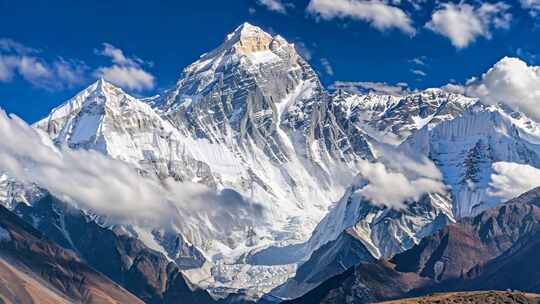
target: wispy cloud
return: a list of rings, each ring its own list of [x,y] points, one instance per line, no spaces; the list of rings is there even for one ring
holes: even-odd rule
[[[408,61],[411,63],[420,66],[425,66],[427,65],[426,61],[426,57],[424,56],[420,56],[422,57],[417,57],[410,60]]]
[[[327,75],[332,76],[334,75],[334,70],[332,66],[327,58],[321,58],[320,60],[322,67],[323,65],[324,70]]]
[[[379,94],[384,94],[396,96],[399,96],[410,92],[407,83],[400,83],[393,85],[389,84],[385,82],[355,82],[337,81],[332,84],[331,89],[343,89],[348,91],[359,92],[366,92],[364,91],[373,92]]]
[[[287,5],[285,4],[280,0],[256,0],[257,4],[258,4],[265,7],[269,10],[283,14],[287,14]]]
[[[50,61],[40,56],[40,51],[13,40],[4,38],[0,40],[0,82],[11,82],[17,75],[29,82],[36,87],[52,90],[57,90],[83,83],[86,79],[85,75],[89,67],[84,62],[76,60],[67,60],[61,57],[55,59]]]
[[[135,56],[127,57],[122,50],[108,43],[103,43],[103,49],[94,51],[99,55],[105,56],[110,58],[113,64],[109,66],[97,68],[94,74],[99,77],[103,77],[107,80],[116,85],[129,89],[130,90],[141,91],[155,88],[155,76],[150,73],[143,68],[143,65],[151,65],[151,63],[145,61]]]
[[[539,14],[540,10],[540,0],[520,0],[520,3],[523,8],[529,10],[531,15],[533,16],[537,16]]]
[[[416,75],[423,77],[427,76],[427,73],[421,70],[417,69],[411,69],[411,72]]]
[[[106,217],[113,221],[154,225],[176,221],[180,226],[185,225],[195,229],[206,229],[198,221],[210,221],[213,225],[212,229],[225,234],[230,233],[232,229],[242,229],[250,224],[250,219],[264,217],[263,211],[259,205],[251,203],[232,190],[217,193],[200,184],[178,182],[170,180],[159,180],[155,177],[139,175],[134,167],[121,161],[113,159],[92,150],[72,150],[66,147],[56,147],[46,134],[33,128],[17,117],[8,115],[0,108],[0,170],[19,181],[36,184],[56,196],[78,207]]]
[[[432,13],[431,19],[426,25],[427,28],[448,38],[455,47],[460,49],[466,47],[476,40],[478,37],[491,38],[493,29],[509,28],[512,17],[511,13],[509,12],[510,6],[502,2],[495,3],[484,3],[476,7],[466,3],[455,4],[451,3],[445,3]]]
[[[307,8],[309,13],[319,18],[326,20],[337,18],[343,19],[348,18],[355,20],[363,21],[368,23],[375,28],[382,31],[392,29],[398,29],[410,35],[414,35],[416,31],[413,25],[413,21],[406,12],[397,6],[393,6],[382,1],[374,0],[370,1],[364,0],[311,0]]]
[[[294,44],[296,50],[305,60],[310,61],[313,57],[313,49],[312,51],[311,47],[307,46],[305,42],[298,40],[299,41],[295,41]]]

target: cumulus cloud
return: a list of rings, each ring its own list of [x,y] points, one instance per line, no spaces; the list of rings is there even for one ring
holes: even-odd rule
[[[540,186],[540,169],[528,165],[504,162],[497,162],[492,165],[493,172],[490,184],[489,194],[503,200],[508,200],[516,197],[528,191]]]
[[[442,174],[430,160],[424,157],[417,159],[407,155],[389,149],[382,152],[379,162],[375,163],[364,161],[360,163],[360,176],[366,181],[366,185],[356,191],[354,195],[361,196],[378,205],[396,209],[401,209],[405,207],[405,203],[411,201],[417,201],[424,195],[430,193],[446,193],[446,187],[442,181]]]
[[[9,116],[0,108],[0,169],[20,181],[36,184],[56,196],[81,208],[86,209],[115,221],[133,223],[137,222],[158,224],[177,220],[179,226],[199,227],[196,221],[210,221],[215,229],[221,233],[229,233],[233,228],[243,229],[252,218],[263,218],[263,211],[260,206],[247,201],[232,190],[227,190],[217,193],[200,184],[182,183],[138,175],[136,169],[124,162],[112,159],[98,152],[55,147],[46,134],[33,128],[14,115]]]
[[[400,96],[405,94],[410,93],[407,83],[400,83],[393,85],[389,84],[385,82],[353,82],[337,81],[332,84],[331,89],[342,89],[347,91],[363,93],[361,92],[371,92],[379,94],[383,94],[396,96]]]
[[[442,4],[439,8],[432,13],[431,19],[426,25],[427,28],[450,39],[451,43],[457,48],[465,48],[479,37],[491,38],[493,29],[509,28],[512,16],[509,12],[510,6],[502,2],[495,3],[483,3],[479,6],[475,7],[466,3],[455,4],[451,3]]]
[[[395,28],[400,30],[412,36],[416,33],[412,19],[400,8],[389,4],[383,1],[375,0],[311,0],[306,10],[311,14],[325,20],[330,20],[336,18],[344,19],[347,18],[363,21],[368,23],[375,28],[382,31]]]
[[[108,43],[103,43],[103,49],[94,51],[100,55],[105,56],[110,58],[113,64],[110,66],[97,68],[94,74],[98,77],[102,77],[114,84],[121,87],[136,91],[141,91],[151,89],[155,87],[155,77],[143,68],[143,65],[151,65],[151,63],[143,61],[143,60],[135,56],[127,57],[122,50]]]
[[[88,68],[83,62],[74,60],[67,60],[58,56],[55,60],[49,61],[39,56],[40,51],[26,46],[12,39],[0,39],[0,82],[11,82],[17,75],[37,87],[52,90],[61,89],[79,84],[85,81],[85,74]]]
[[[505,57],[498,62],[478,79],[472,79],[467,83],[466,94],[479,98],[483,103],[490,104],[495,104],[502,103],[507,105],[513,110],[522,112],[539,122],[540,120],[540,67],[536,66],[530,66],[521,59]]]
[[[283,14],[287,13],[286,5],[280,0],[257,0],[258,4],[265,7],[269,10]]]

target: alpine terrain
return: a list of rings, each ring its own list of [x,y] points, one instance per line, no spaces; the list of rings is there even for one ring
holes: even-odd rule
[[[451,291],[516,289],[540,293],[540,271],[533,255],[537,246],[540,216],[538,189],[512,201],[498,194],[492,179],[498,168],[520,164],[540,169],[540,123],[501,104],[484,104],[481,100],[438,88],[390,94],[344,89],[326,89],[316,72],[289,41],[246,22],[225,37],[224,42],[182,70],[175,85],[153,98],[137,98],[102,77],[32,125],[44,144],[49,145],[60,155],[66,151],[93,151],[129,166],[135,174],[177,195],[167,197],[166,219],[119,218],[82,204],[35,181],[18,178],[11,168],[0,168],[0,282],[0,300],[13,303],[32,303],[25,299],[41,297],[51,303],[244,303],[289,301],[293,303],[365,303]],[[403,180],[409,187],[394,185],[389,179]],[[201,194],[195,198],[187,195],[191,191]],[[115,202],[102,202],[103,206],[115,206]]]

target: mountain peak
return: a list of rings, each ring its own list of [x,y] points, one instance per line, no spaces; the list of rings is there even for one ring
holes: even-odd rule
[[[104,88],[108,83],[102,76],[98,78],[98,80],[93,84],[96,86],[96,90],[103,90]]]
[[[233,32],[228,35],[226,40],[230,40],[236,38],[256,37],[259,36],[271,37],[273,36],[263,30],[259,27],[251,24],[247,22],[244,22],[244,23],[237,27]]]
[[[123,93],[122,89],[113,84],[105,79],[104,77],[99,77],[93,84],[89,86],[86,90],[93,92],[98,92],[105,93],[105,92],[113,90],[114,91],[118,91]]]
[[[249,23],[245,22],[234,30],[233,32],[227,35],[225,42],[223,46],[228,49],[233,48],[237,53],[247,54],[256,52],[265,51],[269,50],[274,37],[260,28]]]

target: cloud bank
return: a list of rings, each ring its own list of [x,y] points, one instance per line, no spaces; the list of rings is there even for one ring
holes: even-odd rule
[[[336,18],[343,19],[348,18],[361,21],[366,22],[375,28],[381,31],[392,29],[397,29],[412,36],[416,33],[412,20],[407,13],[400,8],[386,3],[386,2],[375,0],[368,1],[364,0],[311,0],[307,8],[307,12],[319,18],[326,20],[330,20]]]
[[[144,223],[155,227],[164,222],[177,222],[181,225],[197,227],[197,222],[203,220],[211,222],[215,230],[225,234],[232,229],[245,227],[252,218],[261,219],[264,215],[260,206],[249,202],[232,190],[227,190],[217,193],[199,184],[178,182],[142,176],[136,173],[136,169],[125,163],[108,157],[95,151],[77,150],[55,147],[46,134],[33,128],[14,115],[9,116],[0,108],[0,170],[23,182],[34,183],[50,192],[54,195],[83,209],[91,210],[112,220],[122,223]]]
[[[512,16],[509,12],[510,6],[502,2],[495,3],[482,3],[480,6],[476,7],[466,3],[455,4],[451,3],[445,3],[432,13],[431,19],[426,25],[427,28],[448,38],[455,47],[460,49],[466,47],[477,39],[478,37],[491,38],[493,29],[509,28]]]
[[[536,66],[530,66],[521,59],[505,57],[498,62],[478,79],[473,79],[468,82],[466,90],[466,94],[479,98],[483,103],[490,104],[495,104],[502,103],[507,105],[513,110],[522,112],[531,118],[540,122],[540,67]]]

